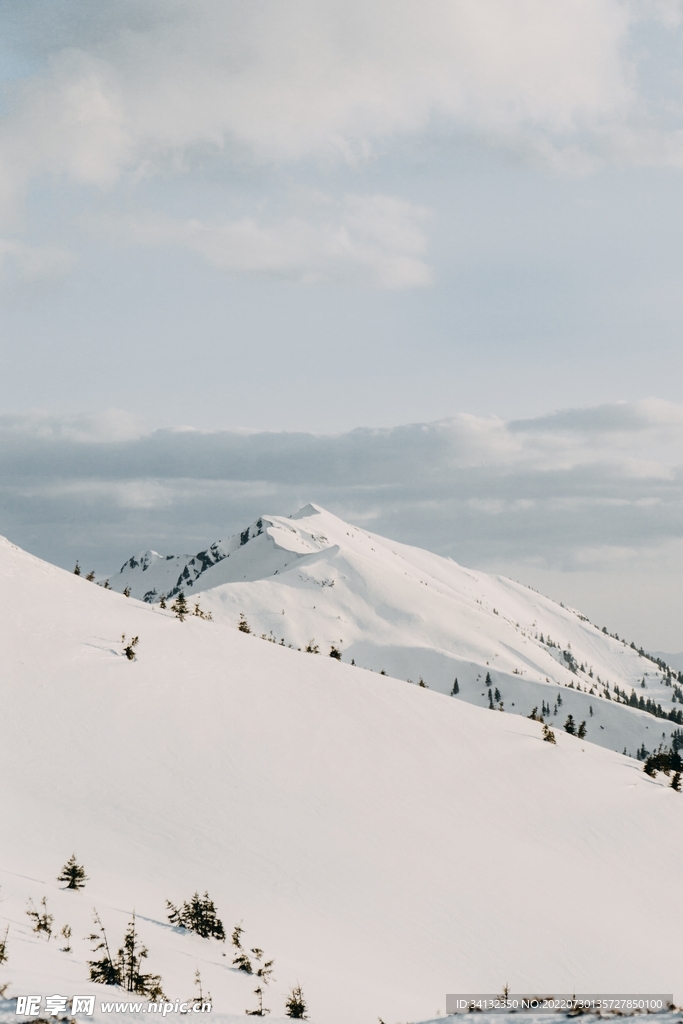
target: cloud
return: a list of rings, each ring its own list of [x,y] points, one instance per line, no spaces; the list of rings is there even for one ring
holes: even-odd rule
[[[54,523],[66,519],[79,545],[101,546],[101,558],[115,565],[134,549],[165,544],[188,550],[236,530],[263,512],[289,513],[312,499],[381,533],[445,553],[465,562],[490,565],[504,559],[582,568],[601,547],[638,551],[679,541],[683,535],[683,408],[653,400],[565,412],[522,423],[465,415],[434,423],[407,425],[389,429],[360,429],[338,435],[149,429],[124,414],[63,420],[35,415],[0,418],[0,476],[9,483],[0,491],[1,531],[34,549],[38,521],[46,526],[40,549],[43,553],[53,544],[52,557],[66,545]],[[668,433],[664,457],[657,431],[663,422]],[[630,440],[625,454],[622,434]]]
[[[211,265],[229,272],[278,276],[308,283],[323,281],[358,281],[393,290],[426,286],[432,281],[432,270],[422,258],[427,246],[423,225],[429,214],[425,209],[392,196],[380,195],[349,195],[340,204],[318,195],[309,206],[309,217],[293,216],[269,221],[264,218],[245,217],[221,223],[205,223],[195,219],[182,221],[160,216],[138,216],[125,219],[100,219],[95,225],[121,240],[149,246],[177,246],[197,253]]]
[[[396,138],[434,131],[462,130],[504,146],[536,148],[540,158],[556,160],[566,147],[592,148],[587,138],[601,139],[598,148],[635,149],[626,129],[647,125],[628,44],[643,15],[634,5],[615,0],[565,0],[561,5],[539,0],[377,0],[372,5],[356,0],[297,0],[288,4],[259,0],[247,4],[151,0],[141,9],[125,0],[112,0],[105,16],[85,2],[51,4],[54,30],[17,9],[6,17],[13,20],[13,37],[40,56],[40,70],[7,91],[8,114],[1,135],[6,194],[21,192],[32,175],[48,172],[107,189],[129,172],[146,175],[164,168],[182,170],[193,150],[228,160],[241,153],[259,161],[294,162],[309,158],[362,162]],[[675,7],[662,2],[648,12],[675,30]],[[668,159],[680,158],[681,142],[672,134]]]
[[[31,246],[19,240],[0,238],[0,282],[20,285],[40,285],[57,283],[65,278],[74,268],[77,261],[75,255],[66,248],[46,246]]]

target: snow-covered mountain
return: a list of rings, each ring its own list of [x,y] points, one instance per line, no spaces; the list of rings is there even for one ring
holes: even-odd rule
[[[254,979],[234,969],[230,945],[172,929],[165,908],[207,888],[228,931],[241,920],[248,942],[275,958],[275,975],[265,994],[272,1020],[282,1019],[286,993],[300,981],[313,1023],[340,1024],[426,1020],[444,1012],[446,991],[498,991],[506,981],[513,991],[672,991],[681,1002],[680,913],[683,879],[675,868],[683,842],[683,799],[662,775],[650,779],[637,761],[558,731],[556,746],[543,741],[539,722],[497,713],[357,667],[272,644],[234,629],[231,590],[213,591],[217,610],[225,599],[230,624],[190,617],[181,623],[171,612],[105,590],[0,541],[0,620],[3,624],[3,668],[0,680],[0,786],[5,827],[0,831],[0,939],[8,923],[7,960],[0,967],[6,997],[29,993],[126,997],[87,980],[93,907],[117,946],[133,909],[149,956],[146,969],[161,974],[169,998],[188,998],[198,968],[220,1021],[234,1021],[255,1005]],[[374,554],[389,560],[390,549],[357,530],[336,562],[330,519],[319,513],[294,520],[289,548],[274,548],[288,521],[253,539],[282,559],[297,555],[290,610],[344,593],[343,577]],[[488,600],[483,576],[453,567],[472,588],[469,602],[452,591],[448,607],[472,624],[472,652],[489,619],[507,623],[510,648],[545,653],[509,615],[523,589],[495,580],[498,615],[471,599]],[[394,546],[417,592],[450,594],[442,559]],[[90,878],[82,892],[60,890],[56,873],[74,850]],[[44,896],[54,920],[51,942],[33,932],[26,911],[29,897],[37,907]],[[398,569],[386,577],[387,617],[401,597]],[[124,657],[122,635],[139,638],[136,661]],[[404,624],[413,643],[424,607]],[[63,952],[59,931],[70,924],[72,952]],[[667,865],[661,887],[640,884]],[[335,631],[351,646],[351,618]],[[306,542],[306,522],[326,525]],[[627,656],[610,640],[615,659]],[[369,610],[378,594],[365,595]]]
[[[335,647],[345,661],[417,683],[420,679],[437,692],[450,693],[457,677],[460,699],[482,706],[503,706],[505,711],[527,716],[535,709],[560,727],[571,713],[578,726],[584,720],[590,741],[635,756],[639,750],[653,751],[683,726],[683,680],[626,643],[591,624],[586,617],[506,578],[464,568],[452,560],[377,536],[348,524],[318,506],[308,505],[290,518],[266,515],[229,541],[215,543],[197,555],[160,556],[151,550],[129,559],[106,585],[151,603],[183,592],[190,600],[201,594],[200,605],[218,620],[236,626],[241,612],[254,633],[298,649],[317,646],[325,656]]]

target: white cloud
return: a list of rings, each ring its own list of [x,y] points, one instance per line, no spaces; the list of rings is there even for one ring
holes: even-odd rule
[[[39,246],[32,246],[16,239],[0,239],[0,281],[11,282],[21,285],[35,285],[56,283],[65,278],[74,268],[77,262],[74,254],[66,248],[43,245]]]
[[[285,4],[270,0],[254,0],[246,5],[222,0],[147,2],[144,19],[122,0],[112,0],[107,30],[87,32],[89,21],[100,17],[81,4],[79,12],[86,25],[73,28],[70,46],[59,36],[43,71],[12,91],[11,111],[3,129],[4,187],[20,190],[30,176],[45,170],[100,187],[110,187],[126,171],[146,172],[163,165],[179,167],[192,148],[203,147],[228,156],[235,145],[260,160],[295,161],[309,156],[362,160],[392,137],[424,131],[430,126],[457,127],[517,147],[520,137],[543,152],[553,138],[561,150],[567,138],[621,125],[638,106],[632,66],[625,53],[630,30],[638,19],[633,6],[619,0],[515,0],[377,0],[372,5],[356,0],[298,0]]]
[[[431,269],[422,258],[427,247],[423,224],[428,215],[425,209],[391,196],[371,195],[367,196],[348,196],[341,204],[319,199],[309,207],[307,219],[296,215],[269,221],[263,215],[220,223],[205,223],[198,220],[175,220],[169,217],[136,216],[121,220],[100,220],[98,224],[123,240],[157,246],[175,245],[197,253],[212,265],[226,271],[274,275],[306,282],[354,280],[368,282],[382,288],[399,289],[425,286],[431,282]]]

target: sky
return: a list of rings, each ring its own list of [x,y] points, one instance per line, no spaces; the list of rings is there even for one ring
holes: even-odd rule
[[[654,649],[683,651],[680,617],[683,330],[683,6],[676,0],[434,0],[193,2],[186,0],[4,0],[0,19],[0,533],[50,560],[70,567],[76,556],[104,573],[141,548],[193,551],[267,513],[289,513],[311,500],[382,533],[529,583]]]

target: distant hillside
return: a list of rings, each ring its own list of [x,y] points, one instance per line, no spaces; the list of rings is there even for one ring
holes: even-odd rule
[[[526,716],[534,711],[561,728],[571,713],[578,726],[584,720],[590,741],[634,756],[655,750],[661,742],[671,743],[683,725],[683,677],[648,659],[635,646],[594,627],[585,616],[508,579],[464,568],[451,560],[371,534],[311,504],[291,517],[264,516],[233,538],[212,544],[195,556],[142,553],[129,559],[106,585],[152,603],[183,591],[191,603],[201,595],[201,605],[219,621],[236,627],[241,613],[254,633],[295,648],[317,647],[325,657],[335,647],[344,661],[426,685],[442,693],[451,693],[457,677],[459,700]]]

